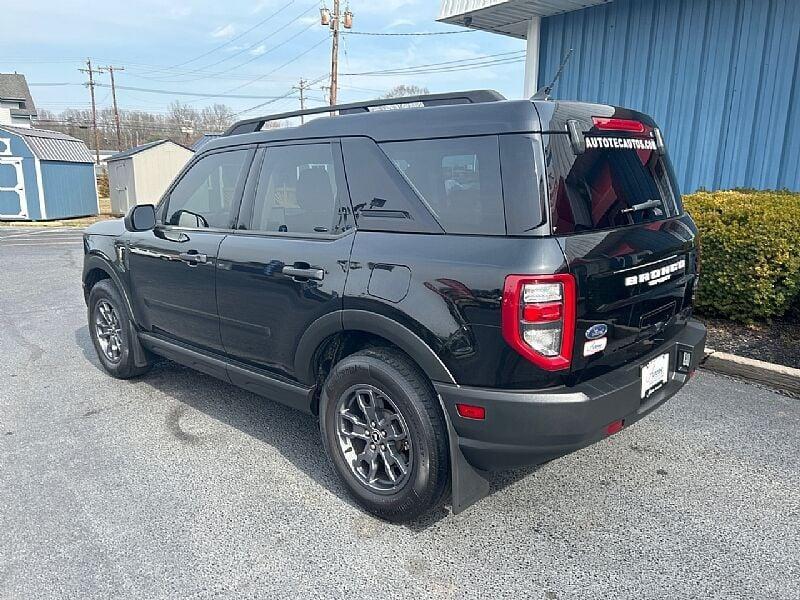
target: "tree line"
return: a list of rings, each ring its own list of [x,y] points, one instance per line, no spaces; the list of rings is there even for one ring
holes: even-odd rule
[[[199,109],[178,101],[173,101],[165,113],[155,113],[139,110],[120,110],[121,149],[125,150],[154,140],[167,139],[189,146],[206,133],[221,133],[236,121],[236,113],[227,105],[218,103]],[[68,109],[58,112],[39,110],[36,127],[63,132],[85,142],[92,151],[95,146],[91,109]],[[100,150],[117,150],[117,137],[113,108],[102,108],[97,111],[97,122]],[[398,98],[429,93],[427,88],[413,85],[397,85],[380,98]],[[267,127],[277,127],[288,123],[267,123]],[[382,109],[398,108],[395,106],[387,106]],[[412,103],[404,106],[416,106]]]
[[[168,139],[189,146],[206,133],[219,133],[225,131],[235,120],[235,112],[225,104],[216,104],[200,109],[176,101],[170,104],[166,113],[155,113],[139,110],[119,110],[120,119],[121,149],[125,149],[160,139]],[[93,150],[95,145],[91,109],[66,109],[60,112],[39,110],[36,125],[41,128],[62,132],[84,141]],[[97,111],[97,122],[100,150],[117,150],[117,136],[113,108],[104,108]]]

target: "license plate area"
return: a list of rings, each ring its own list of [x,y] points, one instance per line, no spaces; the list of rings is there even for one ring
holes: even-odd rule
[[[641,367],[641,399],[646,400],[654,393],[668,382],[669,372],[669,353],[664,353],[650,360]]]

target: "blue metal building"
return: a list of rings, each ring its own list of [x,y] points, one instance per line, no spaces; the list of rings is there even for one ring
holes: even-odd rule
[[[705,189],[755,188],[800,190],[800,50],[800,0],[445,0],[441,20],[528,39],[528,64],[525,72],[533,78],[526,91],[548,83],[569,48],[575,51],[555,91],[554,97],[608,103],[637,109],[652,115],[664,130],[683,192]]]
[[[99,209],[93,160],[88,148],[82,141],[61,133],[36,129],[12,127],[3,125],[0,129],[0,220],[48,220],[93,215],[99,214]]]

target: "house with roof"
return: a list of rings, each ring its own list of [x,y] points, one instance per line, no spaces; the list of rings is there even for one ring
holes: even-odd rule
[[[84,142],[63,133],[27,127],[16,127],[0,124],[0,220],[50,220],[95,215],[99,212],[93,157]]]
[[[0,125],[7,125],[28,128],[32,126],[32,121],[36,116],[36,109],[25,76],[17,73],[0,73]]]
[[[112,214],[126,214],[131,207],[137,204],[157,203],[175,177],[194,154],[192,149],[167,139],[163,139],[144,144],[116,154],[107,159],[110,201]]]

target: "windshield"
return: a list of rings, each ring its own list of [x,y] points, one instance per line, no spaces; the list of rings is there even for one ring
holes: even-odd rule
[[[554,134],[549,136],[547,151],[550,180],[550,208],[553,233],[564,234],[614,228],[666,219],[680,213],[679,193],[668,157],[655,150],[655,144],[647,140],[610,136],[587,138],[587,150],[578,156],[573,152],[568,135]]]

